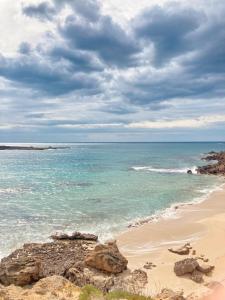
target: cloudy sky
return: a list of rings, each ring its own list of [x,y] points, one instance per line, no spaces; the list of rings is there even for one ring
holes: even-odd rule
[[[177,1],[159,0],[48,0],[44,1],[34,0],[0,0],[0,142],[92,141],[190,141],[225,140],[225,0],[181,0]]]

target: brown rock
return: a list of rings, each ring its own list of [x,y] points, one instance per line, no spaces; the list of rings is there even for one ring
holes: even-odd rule
[[[210,265],[204,264],[200,264],[197,266],[197,270],[205,274],[207,274],[211,272],[215,267]]]
[[[57,233],[51,236],[52,239],[55,240],[82,240],[97,241],[99,237],[93,234],[85,233],[75,232],[70,235],[63,233]]]
[[[97,245],[93,251],[88,255],[85,261],[86,265],[90,267],[98,269],[106,272],[115,274],[120,273],[127,269],[127,264],[128,262],[124,256],[120,253],[116,244],[116,242],[110,242],[107,244],[101,244]]]
[[[199,174],[218,175],[225,175],[225,152],[217,152],[219,153],[213,152],[215,153],[209,153],[209,155],[203,158],[204,160],[209,161],[218,161],[215,163],[204,166],[198,167],[197,171]]]
[[[66,278],[68,279],[76,285],[81,286],[81,287],[87,285],[93,285],[104,292],[108,292],[114,285],[114,275],[109,275],[102,272],[96,271],[95,269],[91,269],[85,268],[81,271],[79,269],[75,268],[70,268],[66,273]]]
[[[192,273],[190,278],[197,283],[202,283],[203,281],[203,273],[199,272],[201,271],[196,270],[195,269]]]
[[[57,241],[50,243],[40,244],[36,243],[32,244],[25,244],[22,248],[15,251],[7,257],[3,259],[0,264],[0,283],[7,285],[13,284],[22,286],[33,283],[39,279],[54,275],[64,275],[67,270],[77,263],[83,261],[90,251],[88,247],[96,245],[96,242],[88,241],[74,240],[76,241]]]
[[[122,290],[127,291],[134,294],[142,293],[143,289],[146,285],[148,283],[148,279],[147,274],[145,271],[138,269],[131,272],[127,272],[126,274],[119,276],[115,276],[114,279],[114,284],[111,290]]]
[[[173,291],[169,289],[164,289],[156,296],[155,300],[185,300],[184,296],[183,298],[183,293],[182,291],[176,292]]]
[[[190,251],[191,247],[189,243],[187,244],[186,244],[181,247],[173,248],[169,248],[168,250],[173,253],[181,255],[188,255]]]
[[[198,266],[199,265],[196,259],[192,258],[186,258],[186,259],[176,262],[174,266],[174,271],[177,276],[183,276],[183,275],[192,273]]]

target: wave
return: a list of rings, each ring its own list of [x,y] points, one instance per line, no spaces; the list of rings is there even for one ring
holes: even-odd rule
[[[146,171],[150,172],[165,173],[187,173],[188,170],[191,170],[193,174],[197,174],[197,167],[195,166],[193,166],[189,168],[170,168],[172,169],[166,168],[154,168],[151,166],[135,166],[130,169],[132,169],[136,171]]]
[[[223,190],[225,188],[225,184],[220,182],[219,184],[217,183],[210,187],[203,189],[197,191],[201,193],[201,196],[197,197],[195,197],[191,200],[186,202],[176,202],[172,204],[168,207],[167,208],[158,210],[150,216],[142,218],[138,218],[134,219],[131,223],[129,223],[127,227],[130,228],[134,227],[138,227],[147,223],[151,223],[161,221],[159,220],[173,219],[177,219],[181,217],[180,213],[183,211],[181,210],[193,205],[200,204],[209,198],[210,195],[215,192]]]

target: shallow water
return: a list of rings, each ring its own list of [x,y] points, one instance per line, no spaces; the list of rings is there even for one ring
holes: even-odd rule
[[[225,143],[107,143],[105,144],[69,144],[70,148],[66,149],[42,151],[0,151],[0,209],[1,213],[0,226],[0,256],[5,255],[25,242],[46,240],[50,234],[58,230],[69,231],[82,230],[99,234],[101,238],[109,238],[135,220],[145,218],[169,207],[174,203],[188,202],[202,197],[213,188],[221,182],[218,177],[191,175],[186,174],[187,169],[194,170],[197,165],[204,164],[200,159],[203,154],[212,150],[225,150]],[[167,210],[163,217],[171,217],[171,211]]]

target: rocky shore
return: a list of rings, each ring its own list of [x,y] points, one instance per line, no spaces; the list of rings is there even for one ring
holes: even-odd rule
[[[38,151],[49,150],[66,149],[70,147],[55,147],[51,146],[47,147],[29,146],[8,146],[0,145],[0,151],[9,150],[29,150],[33,151],[35,150]]]
[[[198,174],[217,175],[225,175],[225,152],[215,152],[213,151],[209,153],[201,159],[209,162],[213,162],[209,164],[204,166],[202,166],[197,168],[197,172]]]
[[[45,243],[41,244],[37,243],[25,244],[22,248],[15,251],[7,257],[2,259],[0,265],[0,283],[3,287],[0,287],[0,299],[9,299],[7,298],[1,298],[1,295],[9,291],[8,286],[17,286],[25,288],[32,286],[41,280],[54,276],[62,277],[77,287],[82,287],[88,285],[93,285],[101,291],[105,293],[114,290],[124,290],[132,292],[140,292],[148,282],[146,271],[140,270],[135,270],[132,272],[127,269],[128,260],[120,253],[115,241],[111,241],[105,244],[98,243],[98,237],[91,234],[83,234],[76,232],[71,235],[63,234],[57,234],[52,236],[54,242]],[[68,285],[67,281],[60,280],[60,282]],[[34,286],[36,291],[37,285]]]

